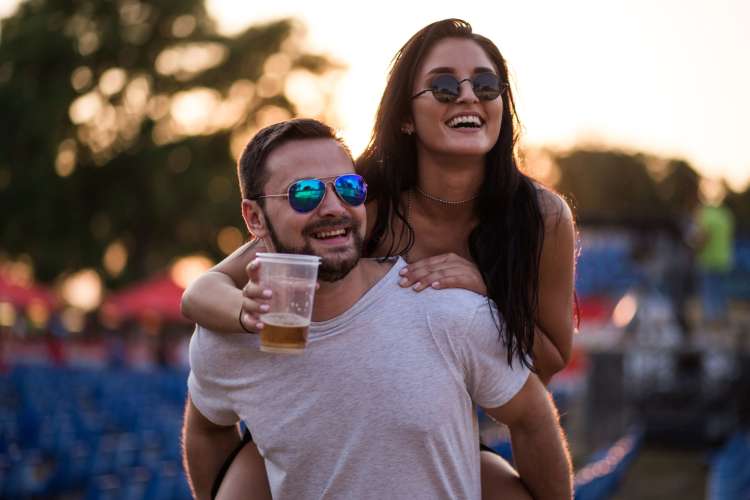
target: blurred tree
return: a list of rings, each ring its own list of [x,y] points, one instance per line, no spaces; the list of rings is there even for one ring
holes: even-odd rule
[[[51,280],[61,272],[87,267],[97,268],[111,284],[139,278],[166,266],[175,256],[201,251],[217,259],[237,245],[243,234],[234,162],[246,141],[258,128],[299,113],[330,121],[331,82],[340,66],[325,58],[302,50],[303,30],[295,21],[285,20],[251,28],[233,37],[219,35],[201,0],[118,0],[96,1],[31,0],[21,4],[14,15],[2,21],[0,45],[0,187],[0,250],[15,255],[31,254],[38,279]]]
[[[663,211],[665,207],[656,190],[642,157],[618,152],[586,150],[574,150],[557,158],[561,173],[557,187],[561,191],[572,196],[579,216],[583,220],[616,220],[644,218]]]
[[[556,155],[554,159],[559,169],[555,184],[557,189],[572,199],[581,223],[593,223],[604,222],[637,225],[669,225],[690,211],[692,200],[696,199],[700,177],[687,162],[680,160],[667,160],[641,154],[629,154],[617,151],[577,149]]]

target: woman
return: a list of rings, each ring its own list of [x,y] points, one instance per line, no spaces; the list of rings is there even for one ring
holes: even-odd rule
[[[573,330],[574,225],[569,207],[559,196],[542,187],[519,171],[515,154],[519,128],[505,61],[493,42],[472,32],[470,24],[453,18],[431,24],[414,35],[396,55],[379,109],[371,141],[356,165],[368,181],[372,199],[368,204],[368,237],[365,253],[374,256],[403,255],[409,264],[401,282],[418,292],[426,288],[467,288],[494,300],[503,321],[498,321],[499,339],[507,343],[510,362],[531,363],[543,382],[565,366],[570,354]],[[257,250],[252,243],[242,247],[189,287],[182,300],[185,315],[213,330],[236,332],[239,326],[252,333],[263,327],[258,317],[264,300],[261,289],[247,281],[245,269]],[[511,467],[496,455],[482,451],[482,491],[485,498],[525,495]],[[230,468],[226,486],[247,481],[239,471],[250,465]],[[257,450],[248,445],[236,460],[259,464]],[[244,286],[244,295],[237,289]]]

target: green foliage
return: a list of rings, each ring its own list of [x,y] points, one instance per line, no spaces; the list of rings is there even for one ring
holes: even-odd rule
[[[555,160],[562,174],[556,188],[572,200],[580,223],[611,223],[641,225],[670,224],[692,211],[697,195],[700,177],[688,163],[680,160],[665,160],[638,154],[631,154],[615,151],[579,149],[558,156]]]
[[[272,110],[271,118],[295,115],[294,105],[280,92],[285,74],[300,67],[319,75],[336,68],[331,61],[299,49],[299,29],[294,21],[284,20],[248,29],[232,37],[219,35],[201,0],[112,0],[94,1],[32,0],[21,4],[13,16],[2,21],[0,45],[0,208],[0,250],[12,255],[31,254],[38,280],[50,280],[62,272],[90,266],[103,271],[102,256],[113,241],[121,241],[128,250],[128,262],[121,276],[109,279],[110,285],[137,279],[164,268],[176,256],[202,251],[218,260],[222,255],[217,245],[217,232],[224,226],[243,227],[231,145],[233,137],[241,145],[253,130],[264,125],[263,113]],[[233,104],[234,116],[198,130],[181,130],[168,112],[181,94],[199,87],[218,101]],[[274,75],[266,75],[265,63],[276,54],[283,54]],[[219,106],[204,121],[223,116]]]

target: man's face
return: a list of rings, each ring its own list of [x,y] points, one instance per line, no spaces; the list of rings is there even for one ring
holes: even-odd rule
[[[248,205],[258,218],[259,227],[252,227],[253,213],[246,214],[246,219],[253,232],[267,241],[270,250],[277,252],[316,255],[322,257],[318,277],[323,281],[335,281],[343,278],[355,267],[361,255],[365,226],[365,204],[353,207],[345,202],[336,194],[332,182],[337,176],[354,172],[352,160],[336,141],[331,139],[291,140],[276,149],[266,158],[266,171],[268,178],[263,191],[264,196],[287,193],[289,186],[297,180],[316,178],[327,182],[325,196],[318,206],[310,212],[300,213],[294,210],[286,197],[265,198],[263,210],[255,201]]]

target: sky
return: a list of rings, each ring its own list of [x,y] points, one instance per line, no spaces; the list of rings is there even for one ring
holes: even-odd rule
[[[365,148],[392,56],[410,36],[430,22],[454,16],[470,22],[475,31],[495,41],[509,63],[520,118],[524,127],[522,141],[525,145],[565,148],[580,144],[607,146],[685,159],[707,177],[725,177],[734,190],[744,189],[750,182],[750,108],[750,2],[742,0],[609,0],[569,0],[562,2],[552,0],[451,2],[439,0],[409,2],[386,0],[378,2],[284,0],[280,2],[237,2],[233,0],[207,0],[207,6],[224,33],[231,34],[252,24],[290,16],[300,19],[307,27],[308,47],[344,63],[349,69],[336,87],[336,102],[342,133],[355,154]],[[10,13],[17,0],[0,0],[0,16]]]

